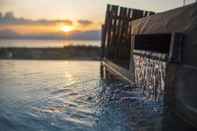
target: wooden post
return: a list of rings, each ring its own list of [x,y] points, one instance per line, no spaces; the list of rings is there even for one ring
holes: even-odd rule
[[[105,69],[103,63],[101,63],[100,68],[100,75],[101,79],[105,79]]]
[[[105,56],[105,33],[106,35],[105,31],[105,27],[106,26],[102,25],[101,34],[102,32],[101,37],[101,60],[103,60]]]
[[[134,83],[135,83],[135,70],[134,57],[133,50],[134,50],[135,36],[133,36],[135,35],[131,36],[131,43],[130,56],[129,72],[131,82],[133,82],[130,84],[133,84],[133,85],[130,86],[133,87]]]

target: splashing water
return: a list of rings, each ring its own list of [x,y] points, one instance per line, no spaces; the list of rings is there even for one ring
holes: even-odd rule
[[[144,93],[148,98],[158,100],[163,93],[164,91],[165,81],[164,83],[165,78],[166,62],[164,61],[166,57],[166,54],[161,54],[149,52],[141,51],[137,53],[139,54],[138,55],[134,55],[134,59],[135,77],[135,86],[143,88],[144,92]]]

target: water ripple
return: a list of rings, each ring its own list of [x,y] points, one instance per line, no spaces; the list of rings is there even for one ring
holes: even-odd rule
[[[158,123],[161,115],[162,103],[147,100],[143,95],[143,90],[132,88],[127,84],[118,81],[116,82],[109,80],[100,80],[99,75],[99,70],[100,66],[99,62],[63,62],[65,61],[59,62],[49,61],[45,62],[39,61],[0,61],[0,65],[2,65],[3,71],[6,75],[5,77],[0,76],[0,80],[4,80],[6,77],[7,81],[0,85],[0,131],[27,131],[66,131],[64,130],[73,131],[122,131],[139,130],[140,128],[155,127],[155,123]],[[10,70],[15,70],[13,74]],[[87,64],[89,66],[80,66]],[[35,69],[38,65],[40,68]],[[86,75],[84,77],[84,71]]]

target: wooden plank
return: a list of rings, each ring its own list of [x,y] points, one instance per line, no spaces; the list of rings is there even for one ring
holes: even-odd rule
[[[126,8],[121,7],[120,10],[122,10],[121,16],[119,16],[123,19],[120,20],[121,23],[119,35],[119,42],[118,40],[119,44],[119,49],[118,47],[119,51],[118,49],[119,55],[119,59],[122,59],[122,57],[124,53],[124,44],[123,44],[125,39],[124,38],[125,26],[126,22],[125,24],[125,19],[124,19],[126,15]]]
[[[102,25],[101,34],[101,59],[104,58],[105,54],[105,27],[106,26]]]
[[[128,83],[133,84],[130,78],[129,72],[130,71],[126,69],[121,67],[122,66],[119,66],[116,64],[107,59],[105,59],[103,63],[104,66],[111,71],[111,73],[118,75],[119,77],[127,81]]]
[[[110,46],[111,40],[111,33],[112,19],[111,10],[111,6],[109,6],[108,9],[108,14],[106,26],[106,39],[107,45],[106,43],[107,47],[107,55],[106,53],[108,59],[109,57],[110,59],[111,49],[110,48],[111,44]]]
[[[103,28],[104,26],[103,30],[104,28],[103,33],[105,34],[102,34],[103,38],[104,46],[105,49],[104,49],[106,53],[104,54],[105,56],[104,57],[108,56],[107,55],[108,49],[108,45],[107,40],[108,38],[107,37],[108,33],[107,35],[108,25],[108,19],[109,15],[110,5],[108,4],[107,6],[105,18],[105,22]]]
[[[111,34],[112,32],[112,38],[111,43],[112,47],[111,45],[112,50],[112,54],[110,55],[112,55],[112,59],[115,59],[116,57],[115,49],[117,48],[116,37],[117,39],[116,34],[116,30],[117,28],[116,27],[117,19],[113,19],[117,16],[118,10],[118,6],[112,6],[112,14],[113,12],[112,17],[112,28],[113,26],[112,30]]]

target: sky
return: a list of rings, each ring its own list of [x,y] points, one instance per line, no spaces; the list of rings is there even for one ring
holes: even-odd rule
[[[162,12],[171,9],[182,6],[183,4],[183,0],[0,0],[0,36],[28,36],[30,37],[35,36],[52,37],[52,36],[56,37],[63,38],[70,35],[77,37],[77,34],[82,36],[86,36],[85,33],[90,34],[92,38],[93,36],[91,33],[98,35],[101,25],[104,21],[106,6],[108,4],[113,4],[127,7],[140,9],[158,12]],[[187,0],[187,4],[192,2],[195,0]]]

